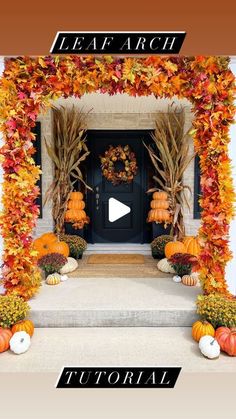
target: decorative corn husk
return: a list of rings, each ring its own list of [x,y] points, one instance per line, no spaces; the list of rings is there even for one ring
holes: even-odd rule
[[[52,107],[53,117],[53,141],[50,145],[45,139],[46,148],[48,153],[54,164],[54,179],[46,193],[44,204],[50,199],[52,200],[52,214],[55,225],[55,229],[57,234],[64,232],[64,218],[70,193],[73,189],[74,183],[78,180],[84,184],[86,188],[92,189],[84,182],[82,173],[80,169],[80,165],[87,157],[89,153],[86,143],[85,114],[80,111],[76,110],[74,106],[67,108],[61,106],[60,108]]]
[[[168,113],[161,113],[157,115],[155,132],[150,135],[154,141],[154,145],[150,144],[148,145],[144,144],[148,151],[152,162],[156,171],[156,175],[153,178],[159,187],[152,188],[147,192],[153,192],[160,189],[165,191],[169,194],[170,200],[170,208],[172,215],[172,226],[171,233],[181,239],[185,234],[183,218],[183,211],[184,201],[189,209],[189,204],[185,192],[187,188],[191,192],[189,186],[183,184],[183,176],[184,172],[193,158],[194,154],[189,155],[189,150],[188,139],[189,131],[184,132],[185,117],[183,108],[169,106]]]

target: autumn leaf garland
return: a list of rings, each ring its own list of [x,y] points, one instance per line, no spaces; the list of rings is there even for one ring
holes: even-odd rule
[[[235,198],[231,174],[230,160],[228,156],[229,126],[233,121],[235,113],[234,101],[235,93],[235,81],[226,57],[179,57],[115,58],[108,56],[97,58],[89,56],[84,57],[69,55],[71,56],[19,57],[7,60],[4,74],[0,81],[0,121],[5,143],[1,150],[1,161],[4,169],[3,198],[3,211],[0,221],[1,231],[4,238],[4,257],[3,282],[9,293],[13,290],[27,299],[31,297],[37,290],[40,284],[40,278],[32,245],[32,233],[39,212],[34,200],[39,192],[35,185],[41,169],[36,167],[32,158],[34,137],[31,132],[40,109],[47,109],[53,99],[72,96],[80,97],[84,94],[98,91],[112,95],[118,93],[126,93],[133,96],[146,96],[152,94],[158,97],[172,98],[175,94],[180,98],[186,97],[192,103],[195,116],[192,133],[196,150],[200,156],[202,196],[201,200],[202,212],[202,220],[199,234],[202,247],[200,256],[201,276],[204,293],[219,292],[224,294],[228,293],[225,278],[225,267],[231,256],[228,243],[229,225],[233,215],[233,202]]]

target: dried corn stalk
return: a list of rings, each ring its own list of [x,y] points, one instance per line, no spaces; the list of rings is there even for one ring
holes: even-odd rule
[[[86,187],[90,189],[83,180],[83,176],[80,167],[81,163],[86,159],[89,153],[86,143],[85,114],[80,111],[76,110],[74,106],[71,108],[66,108],[62,106],[60,108],[52,107],[53,117],[53,140],[51,144],[45,141],[47,151],[54,164],[54,179],[46,193],[44,204],[50,199],[52,200],[52,214],[55,225],[55,229],[57,234],[64,232],[64,218],[70,193],[73,189],[74,183],[78,180],[83,183]]]
[[[193,158],[195,154],[189,155],[189,150],[188,139],[189,131],[184,132],[184,126],[185,122],[184,109],[170,106],[167,113],[161,113],[157,115],[155,132],[151,134],[154,144],[145,145],[149,153],[151,160],[156,171],[156,175],[152,177],[159,186],[147,191],[152,192],[160,189],[168,192],[170,199],[170,210],[172,214],[172,226],[171,233],[175,235],[179,238],[183,237],[185,233],[183,218],[183,211],[184,201],[189,209],[189,204],[185,192],[187,188],[191,192],[189,186],[183,184],[183,176],[184,172]]]

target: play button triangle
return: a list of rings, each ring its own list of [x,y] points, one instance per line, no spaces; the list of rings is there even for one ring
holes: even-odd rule
[[[121,218],[131,212],[131,211],[130,207],[126,205],[114,198],[110,198],[108,204],[108,216],[109,222],[113,222]]]

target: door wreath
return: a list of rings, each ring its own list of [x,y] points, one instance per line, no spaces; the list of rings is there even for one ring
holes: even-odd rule
[[[123,147],[119,145],[115,147],[110,145],[108,150],[106,150],[104,156],[100,156],[102,172],[103,176],[114,185],[117,185],[121,183],[130,183],[133,181],[134,177],[137,173],[138,168],[136,159],[135,154],[131,149],[129,145],[126,145]],[[122,162],[125,167],[120,170],[116,170],[115,166],[117,162]]]

